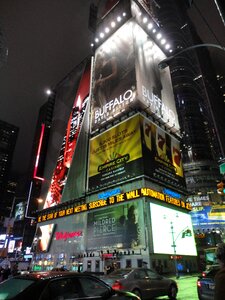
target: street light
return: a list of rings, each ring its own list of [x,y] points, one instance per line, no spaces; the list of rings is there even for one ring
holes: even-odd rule
[[[207,47],[212,47],[217,48],[221,50],[225,51],[225,47],[220,46],[220,45],[215,44],[211,44],[205,43],[207,44],[199,44],[188,47],[180,51],[173,55],[168,57],[160,62],[159,61],[158,68],[162,70],[169,66],[169,62],[175,58],[177,56],[189,50],[196,49],[194,48]]]
[[[178,239],[179,238],[181,237],[182,239],[186,237],[190,237],[192,236],[192,232],[190,228],[188,226],[184,227],[181,231],[179,231],[177,235],[175,231],[174,230],[174,220],[170,221],[170,231],[172,239],[172,243],[171,247],[173,248],[174,261],[175,273],[177,280],[179,277],[179,273],[177,261],[177,251],[176,249],[177,245],[176,243]],[[167,216],[165,215],[162,217],[165,219],[167,219]],[[176,214],[176,218],[179,218],[179,216],[180,215]]]
[[[181,238],[190,237],[192,236],[192,234],[191,230],[187,227],[183,228],[178,234],[175,238],[175,235],[173,223],[171,220],[170,225],[171,232],[172,238],[172,243],[171,247],[173,247],[174,253],[175,272],[177,280],[179,277],[179,272],[177,264],[177,260],[176,243],[177,240],[180,236],[181,234]]]

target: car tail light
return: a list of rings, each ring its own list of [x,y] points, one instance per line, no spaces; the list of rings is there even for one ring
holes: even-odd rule
[[[118,280],[114,282],[112,286],[113,289],[118,290],[123,290],[124,288],[120,281],[118,281]]]
[[[202,286],[201,281],[197,281],[197,285],[200,289]]]
[[[202,277],[206,277],[206,273],[204,272],[202,272]]]

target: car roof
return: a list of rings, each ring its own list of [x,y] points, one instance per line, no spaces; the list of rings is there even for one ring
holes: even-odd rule
[[[41,272],[29,272],[31,273],[16,276],[16,278],[25,279],[41,280],[53,278],[62,277],[88,277],[94,277],[93,276],[88,274],[75,272],[65,271],[49,271],[45,272],[43,271]]]

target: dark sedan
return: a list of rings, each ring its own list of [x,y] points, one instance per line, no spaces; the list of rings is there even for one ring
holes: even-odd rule
[[[16,276],[5,281],[0,284],[0,299],[2,300],[6,299],[19,300],[70,300],[74,299],[79,300],[96,300],[124,300],[126,299],[141,300],[137,295],[127,292],[114,291],[111,287],[101,280],[91,275],[72,272],[35,272],[29,274]]]
[[[198,279],[197,282],[197,286],[198,296],[199,300],[212,300],[214,299],[214,295],[215,283],[214,278],[219,269],[219,265],[212,265],[212,266],[207,269],[208,270],[203,271],[201,275]]]
[[[142,299],[149,299],[161,296],[165,296],[168,295],[169,299],[176,299],[178,289],[176,281],[162,276],[150,269],[140,268],[132,268],[130,269],[119,269],[114,271],[108,275],[104,276],[102,279],[107,283],[111,285],[114,289],[119,290],[126,290],[134,293],[138,295]]]

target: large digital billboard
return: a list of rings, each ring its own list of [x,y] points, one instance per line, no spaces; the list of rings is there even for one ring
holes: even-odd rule
[[[91,212],[88,213],[87,230],[87,250],[99,250],[104,249],[108,247],[114,247],[117,249],[137,249],[145,247],[144,223],[143,212],[143,205],[142,201],[132,201],[132,203],[128,203],[112,207]]]
[[[150,211],[152,227],[153,247],[154,253],[164,254],[191,255],[195,256],[197,255],[194,235],[190,213],[181,212],[170,208],[164,207],[150,202]]]

